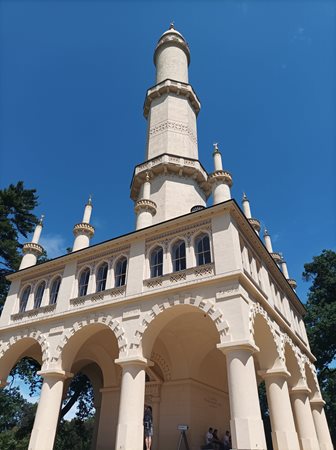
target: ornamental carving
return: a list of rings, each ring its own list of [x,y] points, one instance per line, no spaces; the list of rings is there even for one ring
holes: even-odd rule
[[[150,311],[146,313],[142,320],[133,337],[130,341],[130,349],[138,349],[141,345],[143,336],[150,323],[161,313],[168,309],[179,306],[184,305],[192,306],[197,308],[210,317],[217,329],[220,337],[221,343],[225,341],[229,331],[229,326],[227,322],[224,318],[222,312],[217,308],[215,304],[208,300],[203,299],[201,296],[192,297],[181,295],[177,295],[160,304],[155,304]]]
[[[197,138],[192,129],[185,123],[171,120],[167,120],[162,122],[149,129],[149,135],[152,137],[160,134],[164,132],[171,131],[185,135],[188,135],[191,140],[194,144],[197,144]],[[190,161],[188,165],[194,165],[194,162]],[[176,162],[180,162],[178,158]]]
[[[3,342],[0,348],[0,360],[4,355],[5,353],[11,349],[13,345],[14,345],[19,341],[26,338],[31,338],[38,342],[41,348],[42,354],[42,363],[46,362],[49,358],[49,345],[47,340],[45,336],[40,331],[36,330],[32,330],[26,329],[19,332],[14,336],[10,337],[9,341]]]
[[[106,316],[97,314],[90,314],[83,320],[74,323],[72,327],[64,335],[62,340],[56,349],[55,354],[51,357],[51,362],[54,363],[60,360],[63,350],[65,346],[73,335],[81,329],[88,325],[95,324],[100,324],[105,325],[112,330],[117,340],[118,346],[120,353],[124,352],[127,345],[127,342],[124,330],[116,319],[113,319],[111,315]]]

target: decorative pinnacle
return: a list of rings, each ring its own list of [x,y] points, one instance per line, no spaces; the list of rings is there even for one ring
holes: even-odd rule
[[[146,182],[149,182],[150,180],[149,172],[147,170],[145,178]]]
[[[90,194],[88,200],[87,205],[92,205],[92,194]]]
[[[264,231],[264,236],[269,236],[269,234],[267,229],[265,226]]]
[[[171,21],[170,24],[169,29],[175,29],[174,26],[174,21]]]
[[[242,201],[248,201],[248,199],[245,192],[243,192],[243,196]]]
[[[218,143],[213,143],[214,151],[215,152],[219,152]]]
[[[45,217],[44,213],[43,215],[42,213],[38,223],[39,225],[43,226],[43,221]]]

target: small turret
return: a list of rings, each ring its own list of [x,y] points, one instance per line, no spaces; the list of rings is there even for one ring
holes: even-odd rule
[[[271,237],[270,236],[267,229],[265,227],[264,234],[264,240],[266,248],[269,252],[275,262],[278,264],[281,262],[281,256],[279,253],[275,252],[273,252]]]
[[[32,241],[23,245],[23,255],[19,269],[19,270],[27,268],[35,265],[38,257],[42,255],[44,250],[42,246],[38,243],[40,238],[43,226],[44,215],[42,215],[35,229],[33,234]]]
[[[294,291],[296,289],[297,285],[296,281],[295,280],[290,278],[289,275],[286,261],[285,260],[281,254],[281,262],[280,260],[281,267],[283,274]]]
[[[150,200],[150,192],[151,188],[150,179],[149,173],[147,171],[145,178],[142,188],[142,198],[138,200],[135,204],[135,212],[137,216],[136,219],[136,230],[152,225],[153,221],[153,217],[156,213],[157,207],[156,203]]]
[[[214,172],[208,175],[208,180],[212,187],[213,199],[213,204],[217,204],[225,201],[231,199],[231,193],[230,189],[232,185],[232,178],[230,173],[224,170],[223,171],[222,156],[217,143],[214,143],[213,160],[214,158]]]
[[[255,231],[257,235],[259,235],[260,229],[260,222],[258,219],[254,218],[252,218],[251,212],[250,203],[245,193],[243,193],[242,204],[243,211],[246,217],[251,225]]]
[[[82,222],[75,225],[73,231],[75,238],[72,252],[88,247],[90,243],[90,240],[94,234],[94,227],[89,223],[90,221],[92,210],[92,199],[91,194],[90,196],[84,210],[83,218]]]

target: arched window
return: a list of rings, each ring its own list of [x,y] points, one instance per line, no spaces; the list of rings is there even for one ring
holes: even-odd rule
[[[34,302],[34,309],[39,308],[41,305],[42,300],[46,284],[44,281],[39,284],[35,293]]]
[[[150,274],[151,278],[162,276],[163,272],[163,251],[162,247],[155,247],[151,253],[150,260]]]
[[[115,287],[119,287],[125,285],[126,279],[127,262],[127,258],[125,257],[121,257],[116,264],[115,271]]]
[[[90,270],[89,268],[85,268],[81,273],[79,280],[79,296],[84,296],[87,294],[88,284],[89,284]]]
[[[96,282],[96,292],[99,292],[105,290],[106,286],[107,275],[108,269],[108,264],[105,262],[99,266],[97,273]]]
[[[20,313],[25,312],[27,305],[29,296],[31,291],[31,287],[29,286],[25,288],[21,296],[20,300],[19,311]]]
[[[172,253],[173,271],[175,272],[179,271],[187,269],[186,268],[186,249],[185,242],[183,241],[179,241],[173,246]]]
[[[52,283],[50,293],[50,300],[49,298],[50,304],[56,304],[60,286],[61,282],[61,277],[57,277]]]
[[[197,238],[195,242],[195,249],[196,259],[197,265],[201,265],[210,263],[211,261],[210,244],[209,237],[207,234],[203,234],[198,237]]]

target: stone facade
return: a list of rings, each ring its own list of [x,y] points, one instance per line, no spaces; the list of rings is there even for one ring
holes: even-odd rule
[[[0,385],[4,387],[10,370],[21,357],[30,356],[40,362],[43,385],[29,446],[31,450],[52,450],[64,390],[75,373],[82,371],[90,378],[94,389],[96,416],[93,448],[100,450],[143,450],[143,408],[145,402],[152,406],[154,421],[153,449],[170,450],[176,446],[179,438],[178,424],[189,424],[188,439],[191,450],[199,450],[204,443],[205,432],[209,426],[231,431],[233,449],[267,449],[258,396],[258,383],[265,381],[272,428],[273,447],[277,450],[331,450],[332,446],[321,395],[303,321],[304,308],[288,281],[288,271],[281,271],[277,261],[262,242],[246,204],[243,212],[230,196],[231,175],[223,171],[220,155],[215,147],[215,174],[208,175],[198,161],[195,107],[187,96],[171,116],[177,92],[170,94],[168,89],[160,101],[166,117],[149,124],[149,139],[166,140],[157,153],[148,153],[154,160],[145,162],[134,174],[131,196],[136,203],[137,231],[91,247],[88,242],[94,231],[90,225],[91,201],[86,207],[82,223],[75,226],[75,245],[72,253],[36,266],[29,253],[24,256],[24,268],[9,276],[11,286],[0,321]],[[170,79],[188,84],[187,69],[189,50],[182,36],[172,28],[161,37],[155,53],[155,60],[159,66],[158,83]],[[194,205],[204,205],[208,196],[217,189],[214,206],[189,211]],[[170,125],[179,119],[178,110],[182,111],[181,127],[176,129]],[[153,149],[161,145],[153,142]]]

